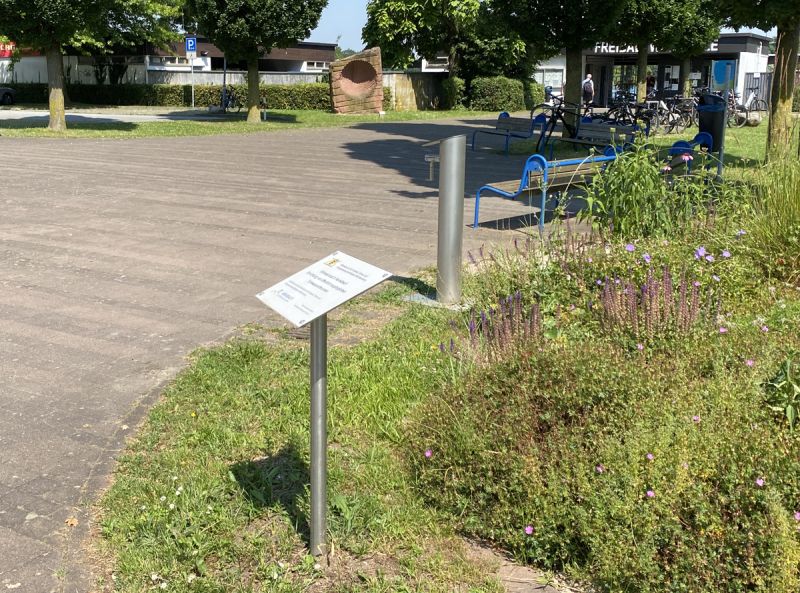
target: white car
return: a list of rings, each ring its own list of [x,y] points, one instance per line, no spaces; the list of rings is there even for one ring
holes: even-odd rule
[[[16,92],[14,89],[0,86],[0,105],[10,105],[14,104],[15,100]]]

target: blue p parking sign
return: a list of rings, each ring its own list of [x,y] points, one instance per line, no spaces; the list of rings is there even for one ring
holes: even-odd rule
[[[186,44],[185,48],[187,52],[196,52],[197,46],[197,39],[194,37],[189,37],[185,39],[185,44]]]

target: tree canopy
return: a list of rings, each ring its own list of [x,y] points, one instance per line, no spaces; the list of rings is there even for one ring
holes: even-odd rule
[[[327,4],[326,0],[189,0],[191,9],[197,20],[199,31],[206,35],[231,59],[248,61],[248,122],[259,122],[258,59],[273,48],[290,46],[307,37],[317,25],[322,11]]]
[[[64,84],[62,48],[66,45],[86,50],[104,48],[113,44],[128,46],[147,41],[158,44],[167,40],[174,34],[170,20],[178,14],[180,0],[0,0],[0,29],[20,46],[29,47],[43,52],[47,59],[50,113],[50,128],[56,130],[66,129],[64,109]]]

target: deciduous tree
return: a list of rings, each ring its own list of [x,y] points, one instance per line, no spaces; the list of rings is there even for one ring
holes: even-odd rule
[[[768,30],[777,27],[777,42],[775,50],[775,63],[771,91],[770,111],[767,146],[768,157],[786,152],[791,143],[792,113],[792,103],[800,44],[800,3],[796,0],[720,0],[720,5],[725,14],[729,16],[729,24],[734,27],[748,26]]]
[[[190,0],[190,5],[198,23],[199,31],[211,38],[215,45],[224,51],[228,58],[247,61],[248,71],[248,114],[247,121],[253,123],[260,121],[259,108],[259,76],[258,59],[275,47],[286,47],[306,38],[317,25],[322,11],[327,4],[327,0]]]
[[[61,131],[66,128],[64,101],[64,76],[62,51],[64,46],[86,49],[104,47],[108,43],[116,42],[122,45],[133,45],[146,41],[158,42],[171,34],[170,18],[177,14],[177,0],[0,0],[0,29],[18,45],[40,51],[45,54],[47,63],[50,113],[49,129]]]

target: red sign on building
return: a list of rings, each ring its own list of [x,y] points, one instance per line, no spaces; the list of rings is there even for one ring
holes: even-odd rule
[[[12,57],[13,52],[15,48],[15,44],[12,42],[5,43],[0,41],[0,59],[4,58],[8,58]]]

